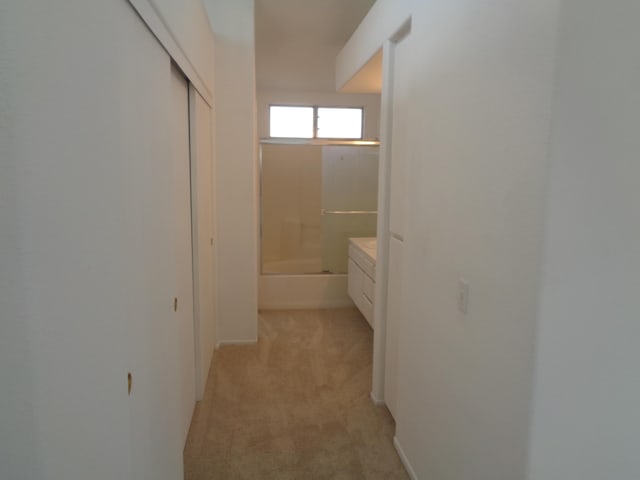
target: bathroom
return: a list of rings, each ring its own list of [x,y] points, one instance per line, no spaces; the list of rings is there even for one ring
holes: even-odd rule
[[[305,40],[292,42],[290,38],[300,39],[300,34],[285,16],[275,14],[277,7],[273,2],[256,1],[256,77],[259,150],[259,187],[260,193],[259,308],[265,309],[308,308],[336,308],[350,306],[354,303],[348,291],[349,238],[372,238],[376,237],[377,217],[381,64],[371,71],[369,84],[347,87],[336,94],[335,56],[373,2],[369,0],[360,0],[345,8],[338,9],[342,18],[319,19],[318,14],[331,15],[330,9],[320,8],[307,14],[317,21],[307,22]],[[300,19],[301,12],[289,12]],[[331,33],[322,25],[332,25]]]

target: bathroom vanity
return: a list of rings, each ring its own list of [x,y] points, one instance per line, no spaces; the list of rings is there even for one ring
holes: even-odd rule
[[[376,238],[349,238],[349,245],[348,274],[348,291],[349,295],[373,329],[373,321],[376,257],[376,251],[377,245]]]

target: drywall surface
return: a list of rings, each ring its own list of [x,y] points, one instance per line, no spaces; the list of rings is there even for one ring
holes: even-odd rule
[[[379,139],[380,95],[376,94],[346,94],[315,92],[283,91],[278,90],[258,90],[257,95],[258,117],[258,132],[259,138],[269,138],[269,105],[294,105],[340,107],[364,107],[364,126],[363,131],[365,139]]]
[[[637,373],[640,362],[640,309],[638,305],[638,287],[640,283],[640,116],[640,64],[637,60],[637,46],[640,42],[640,3],[620,1],[605,3],[594,0],[567,0],[562,9],[551,151],[552,173],[549,199],[536,378],[529,480],[595,480],[605,478],[628,480],[640,478],[640,459],[637,454],[640,443],[640,384]]]
[[[340,88],[340,92],[345,93],[381,93],[383,80],[382,76],[383,68],[383,49],[380,49],[349,81]]]
[[[554,59],[557,0],[515,3],[505,0],[488,2],[462,1],[410,2],[411,11],[406,12],[393,1],[379,0],[344,50],[338,64],[359,52],[375,52],[386,38],[373,38],[395,33],[406,13],[412,13],[411,33],[405,40],[411,64],[405,74],[411,78],[393,93],[408,104],[406,152],[405,270],[402,275],[405,317],[398,335],[397,442],[418,477],[457,480],[523,479],[525,475],[534,357],[534,347],[548,167],[547,152]],[[458,310],[458,286],[461,278],[471,286],[467,315]]]
[[[278,49],[263,45],[258,45],[259,54],[257,58],[258,80],[258,88],[265,89],[282,89],[286,91],[302,91],[310,89],[327,93],[335,91],[334,84],[334,66],[336,53],[340,50],[340,46],[311,46],[290,41],[285,49]]]
[[[407,306],[399,343],[398,418],[397,437],[419,478],[468,479],[517,479],[525,476],[540,271],[548,164],[546,160],[552,90],[557,8],[557,0],[513,3],[505,0],[479,4],[475,1],[415,3],[410,38],[414,62],[409,94],[410,102],[409,162],[407,166],[406,266],[403,284]],[[458,310],[458,289],[461,278],[471,287],[467,315]]]
[[[172,220],[176,212],[171,146],[170,59],[128,3],[79,0],[54,4],[11,0],[0,7],[0,355],[0,478],[45,480],[182,479],[182,450],[179,419],[179,355],[176,322],[172,306],[176,288],[175,243]],[[127,396],[127,372],[133,373],[132,395]]]
[[[337,56],[335,64],[335,82],[336,90],[339,90],[373,58],[381,47],[383,41],[390,38],[416,8],[422,8],[420,0],[397,0],[393,1],[383,0],[378,0],[371,8],[363,21]]]
[[[217,342],[255,341],[257,337],[258,279],[258,170],[256,115],[253,2],[248,0],[231,0],[217,1],[207,0],[205,4],[210,18],[215,40],[214,115],[214,154],[216,161],[215,192],[217,237],[218,319]]]
[[[255,2],[256,18],[256,70],[257,86],[259,90],[312,91],[335,92],[335,60],[337,54],[375,0],[324,0],[317,2],[259,0]]]

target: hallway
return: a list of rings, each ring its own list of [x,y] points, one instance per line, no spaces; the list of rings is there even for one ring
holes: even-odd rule
[[[245,479],[408,479],[392,444],[394,423],[386,408],[374,406],[370,400],[372,349],[372,331],[356,309],[335,310],[279,311],[261,311],[259,322],[259,339],[256,345],[222,347],[215,352],[204,398],[196,407],[184,454],[186,480]]]

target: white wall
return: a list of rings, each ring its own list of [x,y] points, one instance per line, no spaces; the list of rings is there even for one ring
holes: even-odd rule
[[[256,0],[256,52],[257,86],[259,90],[309,91],[331,93],[335,92],[335,63],[336,55],[364,15],[376,0],[324,0],[320,2],[309,2]]]
[[[284,48],[273,48],[269,46],[258,46],[258,53],[256,65],[259,73],[258,89],[279,89],[287,91],[302,91],[309,90],[330,93],[334,90],[334,71],[333,66],[335,61],[336,51],[340,48],[335,46],[323,46],[293,43]]]
[[[377,139],[379,135],[380,96],[376,94],[346,94],[319,92],[275,90],[258,90],[257,95],[258,119],[258,132],[259,138],[269,138],[269,105],[305,105],[358,107],[364,107],[364,139]]]
[[[640,361],[640,311],[637,300],[640,281],[640,104],[640,64],[637,60],[637,47],[640,42],[640,3],[627,1],[566,0],[562,10],[551,153],[553,163],[549,199],[537,366],[529,480],[593,480],[607,478],[626,480],[640,478],[638,447],[640,443],[640,385],[637,372]]]
[[[398,395],[398,440],[421,478],[478,479],[523,478],[526,462],[539,276],[547,170],[546,153],[549,121],[557,1],[546,0],[516,4],[507,0],[487,3],[441,1],[415,8],[411,33],[414,57],[411,121],[413,125],[410,141],[413,152],[408,168],[408,207],[406,219],[406,270],[403,283],[407,303],[405,329],[400,332]],[[457,311],[458,279],[463,278],[470,284],[469,312],[465,317]]]
[[[217,339],[218,343],[256,341],[257,337],[258,281],[258,198],[257,150],[253,2],[249,0],[205,0],[205,6],[210,17],[215,40],[214,114],[216,173],[216,200],[218,304],[218,326]]]
[[[379,0],[338,59],[337,85],[346,82],[412,12],[412,32],[407,39],[411,63],[404,95],[409,104],[406,229],[405,238],[406,267],[402,278],[405,312],[398,338],[397,442],[419,479],[521,479],[525,476],[532,382],[535,332],[547,172],[546,158],[555,46],[556,0],[517,2],[502,0],[481,3],[469,1],[398,2]],[[457,310],[458,279],[465,278],[470,286],[469,313],[465,316]]]

